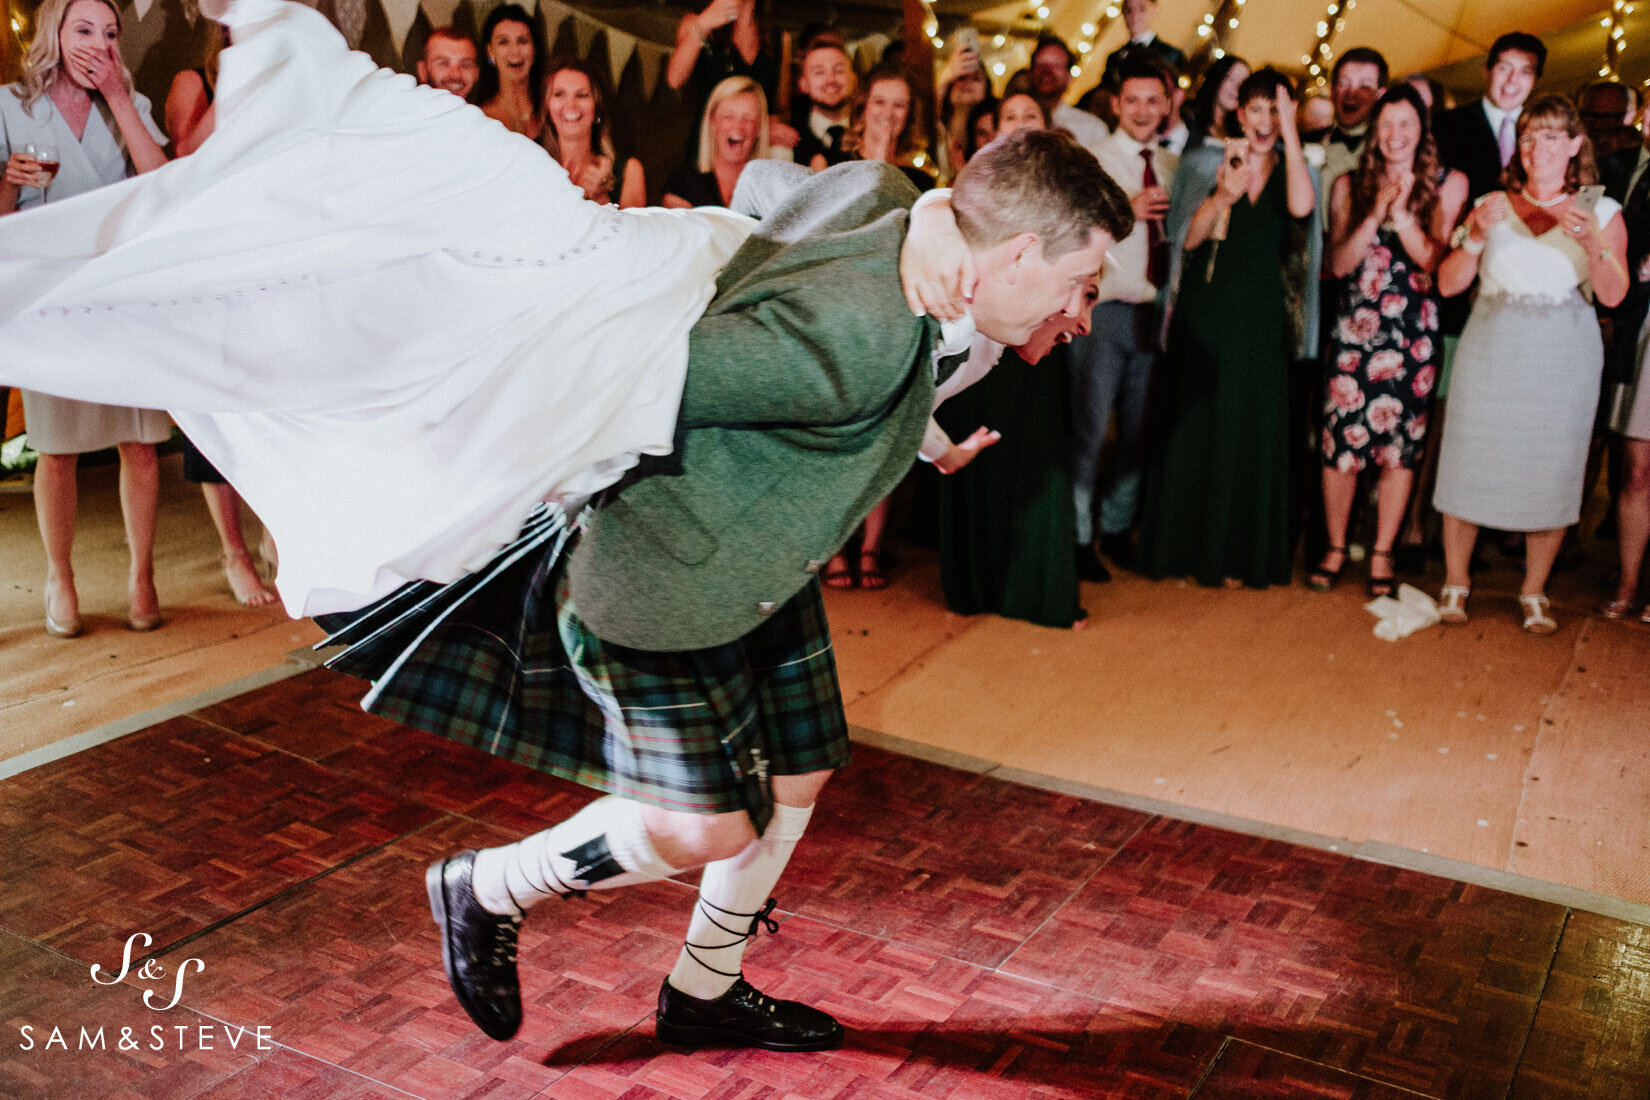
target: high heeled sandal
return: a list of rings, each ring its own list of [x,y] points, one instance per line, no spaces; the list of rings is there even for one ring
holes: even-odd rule
[[[1347,550],[1345,546],[1333,546],[1326,548],[1324,557],[1334,554],[1341,554],[1341,566],[1331,570],[1322,565],[1322,559],[1317,567],[1307,576],[1307,587],[1313,592],[1326,593],[1332,591],[1338,582],[1347,560]]]
[[[1386,559],[1394,568],[1392,575],[1385,577],[1376,577],[1372,573],[1368,579],[1367,586],[1368,595],[1372,599],[1383,597],[1393,597],[1397,589],[1397,577],[1393,552],[1389,551],[1377,551],[1371,551],[1370,557],[1372,566],[1375,559]]]
[[[1522,594],[1517,598],[1524,613],[1523,628],[1526,632],[1540,636],[1551,635],[1557,631],[1559,625],[1548,613],[1550,603],[1547,597],[1541,594]]]
[[[1464,625],[1468,620],[1466,605],[1471,589],[1466,586],[1446,585],[1441,588],[1438,600],[1439,615],[1442,622],[1449,625]]]
[[[66,639],[78,637],[83,631],[83,624],[81,619],[77,616],[61,623],[53,617],[51,606],[51,595],[48,591],[45,596],[44,607],[45,630],[50,636]]]
[[[1631,616],[1636,605],[1634,600],[1613,598],[1599,606],[1598,612],[1602,617],[1612,620],[1622,620]]]

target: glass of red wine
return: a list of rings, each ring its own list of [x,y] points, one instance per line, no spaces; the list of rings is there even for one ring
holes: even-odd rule
[[[60,161],[57,147],[51,143],[38,142],[25,145],[24,153],[35,160],[38,166],[37,175],[37,185],[44,194],[51,184],[60,168]]]

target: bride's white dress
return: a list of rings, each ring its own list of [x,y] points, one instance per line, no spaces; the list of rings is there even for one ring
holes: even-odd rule
[[[195,155],[97,192],[0,220],[0,383],[99,402],[166,409],[270,526],[281,549],[280,594],[294,616],[354,609],[415,578],[447,582],[482,564],[515,535],[536,501],[583,496],[612,483],[644,453],[669,452],[686,363],[688,331],[713,295],[715,274],[751,230],[749,220],[723,211],[619,211],[589,203],[547,153],[448,94],[373,66],[312,9],[282,0],[234,0],[224,17],[236,44],[222,54],[216,132]]]

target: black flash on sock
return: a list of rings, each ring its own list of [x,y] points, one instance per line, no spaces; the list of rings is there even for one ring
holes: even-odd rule
[[[604,834],[563,853],[563,858],[570,860],[574,865],[571,876],[573,882],[586,887],[624,873],[624,869],[612,855]]]

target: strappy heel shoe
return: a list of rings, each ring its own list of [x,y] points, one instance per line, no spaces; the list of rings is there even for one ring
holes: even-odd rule
[[[1466,605],[1471,590],[1468,586],[1444,585],[1440,591],[1438,600],[1439,614],[1442,622],[1449,625],[1462,625],[1468,621]]]
[[[1332,591],[1338,582],[1345,566],[1347,551],[1345,546],[1331,546],[1326,549],[1324,558],[1336,553],[1341,556],[1341,565],[1331,570],[1324,566],[1321,558],[1319,565],[1308,575],[1307,587],[1314,592],[1325,593]]]
[[[1367,589],[1370,599],[1395,596],[1397,588],[1396,568],[1393,573],[1385,577],[1376,577],[1371,573],[1367,583]],[[1372,570],[1374,561],[1378,559],[1385,559],[1390,567],[1394,565],[1394,557],[1392,552],[1375,550],[1370,554]]]
[[[1530,634],[1542,636],[1551,635],[1557,631],[1558,625],[1549,613],[1550,602],[1544,594],[1521,594],[1518,599],[1524,614],[1522,626],[1524,630]]]

